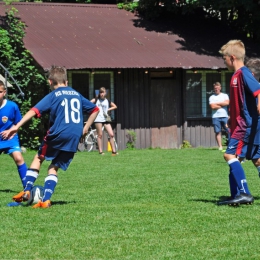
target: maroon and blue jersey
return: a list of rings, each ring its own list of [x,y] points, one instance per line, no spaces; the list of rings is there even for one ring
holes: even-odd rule
[[[35,112],[37,117],[39,117],[43,114],[48,113],[49,117],[50,127],[44,139],[45,146],[50,146],[53,148],[64,151],[72,152],[76,152],[79,141],[82,134],[84,122],[83,121],[83,111],[90,114],[99,109],[92,103],[87,99],[85,98],[79,93],[70,87],[60,87],[51,92],[32,108]]]
[[[12,126],[17,124],[22,118],[20,111],[16,103],[12,102],[13,101],[6,100],[6,104],[2,107],[0,109],[0,115],[1,119],[0,124],[0,132],[10,129]],[[13,147],[18,146],[19,146],[19,141],[18,136],[16,133],[15,136],[11,139],[6,139],[4,140],[0,134],[0,149]]]
[[[229,107],[230,119],[230,126],[231,138],[242,140],[245,142],[255,144],[260,144],[260,123],[259,116],[257,110],[257,103],[258,101],[257,96],[260,92],[260,86],[258,81],[254,77],[251,72],[247,67],[243,66],[233,74],[230,84],[230,103]]]

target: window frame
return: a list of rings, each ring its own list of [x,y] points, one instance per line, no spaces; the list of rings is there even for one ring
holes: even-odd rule
[[[72,74],[89,74],[89,94],[90,100],[95,97],[92,97],[94,92],[94,75],[97,74],[110,74],[110,88],[109,86],[110,94],[110,98],[113,103],[114,101],[115,94],[114,85],[114,72],[112,71],[94,71],[94,72],[87,70],[70,70],[66,73],[68,73],[68,85],[72,87],[73,89],[72,80]]]
[[[185,86],[187,82],[189,74],[200,73],[202,77],[201,88],[201,116],[190,116],[186,114],[186,118],[194,120],[195,119],[207,119],[211,118],[211,116],[207,114],[207,106],[209,106],[209,102],[207,98],[207,86],[206,74],[208,73],[212,74],[217,73],[215,74],[220,74],[221,80],[221,90],[223,93],[227,93],[228,86],[226,86],[226,74],[230,74],[231,72],[227,70],[215,71],[217,70],[186,70],[185,73]],[[185,110],[187,111],[188,106],[187,99],[185,101]],[[187,95],[187,91],[185,87],[186,95],[185,96]],[[212,88],[213,90],[213,85]]]

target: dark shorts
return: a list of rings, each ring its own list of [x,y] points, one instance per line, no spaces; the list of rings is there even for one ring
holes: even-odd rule
[[[226,152],[224,153],[229,154],[241,156],[239,155],[241,154],[244,143],[242,140],[241,140],[230,138],[229,141],[229,143],[226,149]]]
[[[38,151],[38,156],[46,160],[47,161],[52,161],[51,163],[56,166],[60,168],[65,171],[66,171],[69,166],[71,162],[74,157],[75,152],[71,152],[59,150],[49,146],[48,147],[45,145],[41,145]]]
[[[224,131],[228,132],[228,129],[226,125],[227,125],[228,118],[226,117],[222,117],[218,118],[212,118],[212,123],[214,126],[214,132],[217,133],[221,132],[222,129],[224,129]]]
[[[260,157],[260,145],[256,145],[245,143],[244,144],[242,148],[242,150],[239,156],[241,158],[245,158],[249,160],[259,159]]]
[[[234,139],[230,138],[229,143],[225,153],[230,154],[236,155],[240,158],[245,158],[249,160],[256,159],[260,158],[260,146],[258,145],[250,144],[246,143],[242,140]]]

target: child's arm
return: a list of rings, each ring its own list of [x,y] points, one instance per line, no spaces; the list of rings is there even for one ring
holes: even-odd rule
[[[23,125],[33,117],[36,115],[35,111],[31,110],[29,110],[24,116],[16,125],[12,126],[9,130],[6,130],[2,132],[1,131],[1,135],[3,139],[6,139],[10,138],[10,140],[19,129],[19,128]]]
[[[260,114],[260,92],[257,96],[258,100],[257,109],[259,116]]]
[[[110,107],[108,110],[108,112],[113,110],[117,109],[117,107],[115,103],[111,102]]]
[[[97,116],[99,112],[99,108],[97,106],[92,113],[90,115],[88,119],[85,123],[83,130],[83,134],[82,132],[83,137],[85,137],[87,133],[89,128],[93,123]]]

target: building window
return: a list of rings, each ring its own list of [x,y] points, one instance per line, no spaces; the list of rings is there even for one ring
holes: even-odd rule
[[[211,117],[212,112],[209,106],[209,98],[213,93],[213,84],[216,82],[220,82],[222,86],[222,92],[229,94],[229,84],[231,77],[233,73],[226,71],[219,72],[215,71],[186,71],[185,88],[186,86],[186,114],[187,118],[192,118]]]
[[[105,87],[108,90],[109,94],[107,98],[111,100],[112,101],[114,101],[114,79],[113,72],[111,71],[94,71],[94,72],[82,70],[78,71],[76,70],[74,71],[68,71],[68,84],[76,90],[80,92],[83,96],[91,100],[95,97],[95,90],[97,90],[101,87]]]
[[[82,73],[72,73],[71,82],[71,84],[70,85],[79,92],[85,97],[89,99],[89,85],[90,79],[89,81],[90,74]]]
[[[107,99],[108,99],[114,102],[114,75],[112,71],[100,71],[78,70],[74,70],[72,71],[68,71],[68,82],[69,86],[70,86],[79,92],[85,97],[90,100],[96,97],[96,91],[101,87],[105,87],[107,90]],[[113,110],[111,116],[113,120],[115,116],[115,114]]]

